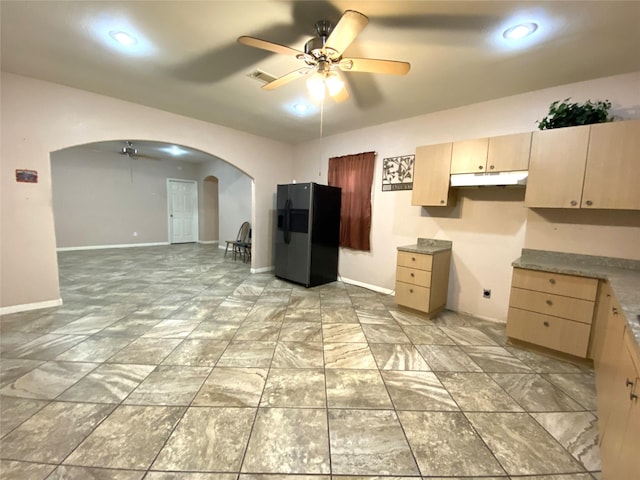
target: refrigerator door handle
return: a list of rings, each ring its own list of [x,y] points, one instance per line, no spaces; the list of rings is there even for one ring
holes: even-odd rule
[[[291,224],[290,220],[291,210],[291,200],[287,199],[285,203],[284,227],[284,238],[285,244],[290,244],[291,238],[290,226]]]

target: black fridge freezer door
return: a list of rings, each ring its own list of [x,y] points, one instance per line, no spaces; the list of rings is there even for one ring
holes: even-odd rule
[[[311,200],[313,184],[300,184],[278,185],[277,196],[277,225],[275,251],[275,276],[305,285],[309,285],[310,245],[309,224]]]

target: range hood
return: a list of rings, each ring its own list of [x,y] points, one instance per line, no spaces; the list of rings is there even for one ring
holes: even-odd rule
[[[452,174],[450,178],[451,180],[451,187],[483,187],[496,186],[525,187],[528,174],[528,171],[511,171],[509,172],[483,173],[457,174]]]

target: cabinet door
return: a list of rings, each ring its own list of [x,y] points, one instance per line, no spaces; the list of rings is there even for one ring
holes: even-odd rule
[[[631,404],[626,424],[626,431],[621,443],[620,455],[615,464],[615,469],[614,474],[609,478],[632,479],[636,479],[640,478],[640,461],[638,458],[638,451],[640,444],[640,378],[637,378],[633,393],[639,398],[630,398]]]
[[[640,177],[640,120],[591,125],[590,135],[586,169],[582,199],[582,208],[622,209],[640,210],[640,188],[638,184]]]
[[[606,334],[608,316],[611,306],[612,293],[611,288],[608,282],[600,282],[596,306],[596,310],[592,327],[592,333],[590,338],[590,342],[588,358],[593,359],[595,369],[599,371],[599,366],[602,354],[603,347]]]
[[[596,388],[599,419],[598,420],[601,443],[605,437],[605,433],[608,428],[609,420],[616,408],[619,392],[616,383],[616,377],[623,359],[622,350],[626,321],[621,315],[618,303],[615,297],[611,297],[611,306],[608,317],[605,337],[600,360],[596,365]]]
[[[527,133],[507,135],[494,137],[489,137],[487,161],[487,171],[492,172],[515,171],[526,170],[528,169],[530,153],[532,133],[527,131]]]
[[[444,206],[449,204],[449,198],[450,168],[452,145],[451,143],[416,147],[416,151],[414,167],[414,179],[412,195],[412,205],[431,206]]]
[[[489,139],[487,138],[476,139],[454,142],[452,147],[451,168],[451,174],[472,173],[482,173],[486,171],[487,158]]]
[[[633,390],[638,374],[632,359],[632,353],[623,341],[618,346],[620,350],[620,362],[618,366],[611,395],[615,395],[612,410],[607,419],[603,435],[601,440],[600,449],[604,479],[625,479],[637,478],[622,475],[622,470],[629,467],[630,462],[638,462],[638,444],[634,446],[634,452],[623,459],[623,454],[630,415],[634,413],[632,406],[637,406],[637,400],[632,400],[630,394]]]
[[[586,126],[571,127],[540,131],[534,132],[532,138],[529,172],[526,189],[525,200],[525,206],[530,207],[580,208],[581,196],[586,163],[590,126]]]

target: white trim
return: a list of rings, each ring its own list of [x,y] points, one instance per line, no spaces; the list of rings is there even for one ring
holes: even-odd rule
[[[366,288],[370,290],[389,295],[394,292],[394,290],[385,288],[378,286],[346,278],[342,277],[338,278],[344,283],[358,286]]]
[[[41,302],[10,306],[4,307],[0,307],[0,315],[4,315],[21,312],[34,310],[55,307],[63,305],[62,299],[54,300]]]
[[[217,240],[211,241],[207,241],[199,240],[198,243],[203,244],[219,244],[219,241]]]
[[[118,248],[144,247],[157,246],[164,246],[171,245],[167,242],[156,242],[154,243],[148,243],[126,244],[104,245],[85,246],[69,247],[60,247],[55,250],[58,252],[73,251],[105,249]]]
[[[257,273],[264,273],[269,272],[274,270],[274,266],[266,266],[268,267],[253,268],[253,266],[250,270],[250,273],[254,274]]]

